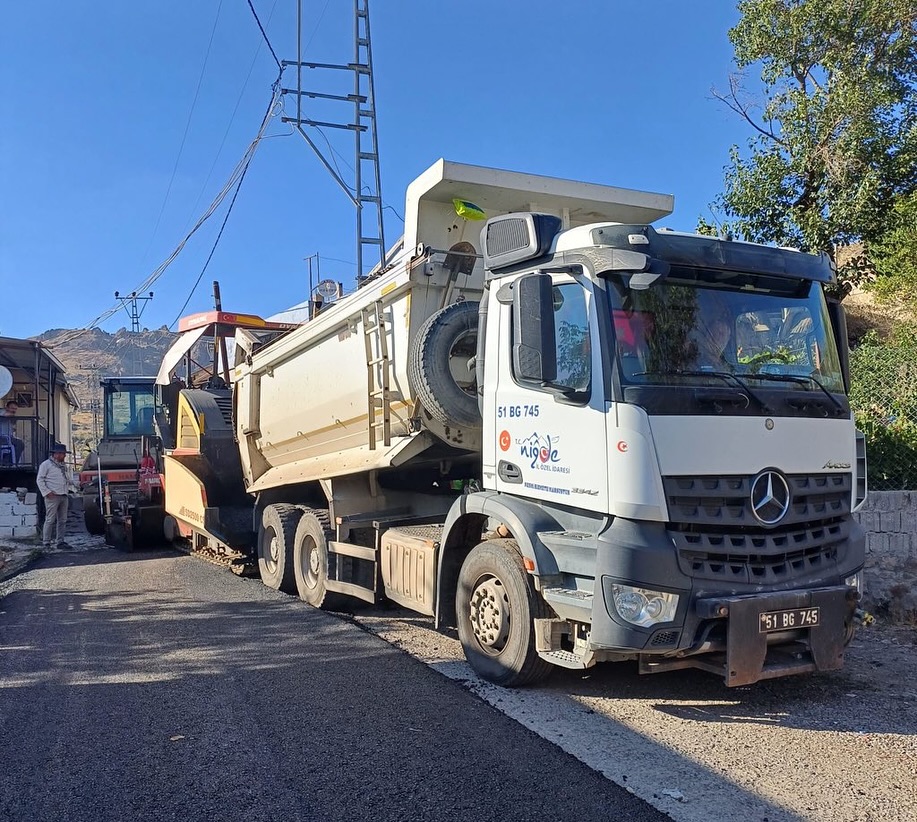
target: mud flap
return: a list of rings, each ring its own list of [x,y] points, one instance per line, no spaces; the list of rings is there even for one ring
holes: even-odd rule
[[[718,601],[729,608],[725,679],[729,687],[752,684],[760,680],[807,672],[834,670],[843,667],[845,626],[854,605],[848,598],[847,586],[831,588],[785,592],[749,597],[736,597]],[[764,613],[817,607],[819,611],[819,625],[799,630],[800,639],[784,644],[768,645],[769,634],[760,630]]]

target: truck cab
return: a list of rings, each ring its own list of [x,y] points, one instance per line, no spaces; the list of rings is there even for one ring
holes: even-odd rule
[[[787,250],[665,231],[641,224],[599,223],[566,230],[550,214],[510,214],[490,220],[481,235],[487,276],[477,367],[483,382],[483,493],[465,499],[456,523],[475,509],[516,525],[510,529],[548,617],[536,614],[530,669],[541,659],[579,668],[603,659],[637,659],[644,673],[693,666],[716,670],[732,686],[789,673],[841,667],[845,639],[852,634],[859,576],[864,560],[864,533],[850,515],[865,499],[865,459],[846,396],[845,331],[841,312],[827,301],[822,287],[834,278],[829,259]],[[513,615],[508,607],[495,617],[490,598],[494,574],[458,582],[457,618],[467,652],[488,670],[504,653]]]

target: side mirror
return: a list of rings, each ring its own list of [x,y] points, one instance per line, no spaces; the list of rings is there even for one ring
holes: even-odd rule
[[[849,350],[846,314],[841,302],[826,295],[826,302],[841,367],[845,390],[849,393],[850,385],[849,362]]]
[[[521,277],[515,285],[513,303],[513,364],[516,377],[522,380],[545,384],[554,382],[557,377],[556,344],[554,318],[554,300],[552,278],[546,274],[534,274]]]

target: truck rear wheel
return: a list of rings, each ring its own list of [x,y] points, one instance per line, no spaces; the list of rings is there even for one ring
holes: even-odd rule
[[[442,424],[464,427],[477,427],[481,419],[478,404],[475,372],[468,366],[476,352],[479,302],[465,301],[449,305],[428,318],[420,328],[411,343],[408,364],[408,376],[411,387],[429,413]]]
[[[296,585],[293,566],[293,549],[295,532],[303,510],[295,506],[284,504],[268,505],[264,510],[258,534],[258,566],[262,581],[268,587],[290,593],[296,593]]]
[[[480,544],[473,549],[465,560],[459,574],[456,608],[458,632],[466,657],[474,670],[484,679],[505,687],[515,687],[534,683],[547,677],[552,669],[551,664],[540,658],[535,648],[534,619],[551,617],[551,611],[535,589],[531,578],[525,570],[516,541],[511,539],[493,539]]]
[[[102,514],[99,506],[98,497],[94,495],[90,496],[83,496],[84,523],[88,533],[96,536],[105,534],[105,520]]]
[[[299,520],[294,539],[293,560],[296,588],[301,599],[316,608],[330,608],[336,598],[327,591],[326,584],[328,577],[329,558],[328,541],[333,539],[334,534],[330,527],[330,520],[327,512],[307,509]]]

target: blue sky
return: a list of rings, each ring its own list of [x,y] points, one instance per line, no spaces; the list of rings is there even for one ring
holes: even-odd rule
[[[25,337],[53,328],[83,326],[114,304],[113,292],[135,289],[171,252],[218,192],[258,131],[277,72],[245,0],[70,0],[32,0],[6,6],[0,42],[0,335]],[[676,211],[663,224],[690,231],[720,190],[731,144],[744,145],[750,131],[711,94],[711,87],[724,88],[734,67],[727,30],[739,20],[734,3],[716,0],[695,4],[671,0],[524,0],[370,0],[383,198],[401,215],[406,184],[438,158],[676,195]],[[355,270],[354,209],[303,139],[277,120],[258,149],[210,266],[183,313],[209,308],[212,279],[220,280],[225,309],[268,315],[308,298],[308,256],[320,254],[321,274],[352,286]],[[200,273],[226,211],[227,200],[153,287],[154,295],[141,320],[147,328],[173,324]],[[351,0],[303,0],[305,61],[347,63],[353,52]],[[280,59],[296,57],[296,0],[252,0]],[[346,176],[353,151],[350,135],[328,132]],[[401,234],[401,223],[388,209],[385,230],[389,244]],[[333,83],[313,72],[303,85],[331,92]],[[110,332],[130,322],[123,311],[101,325]]]

